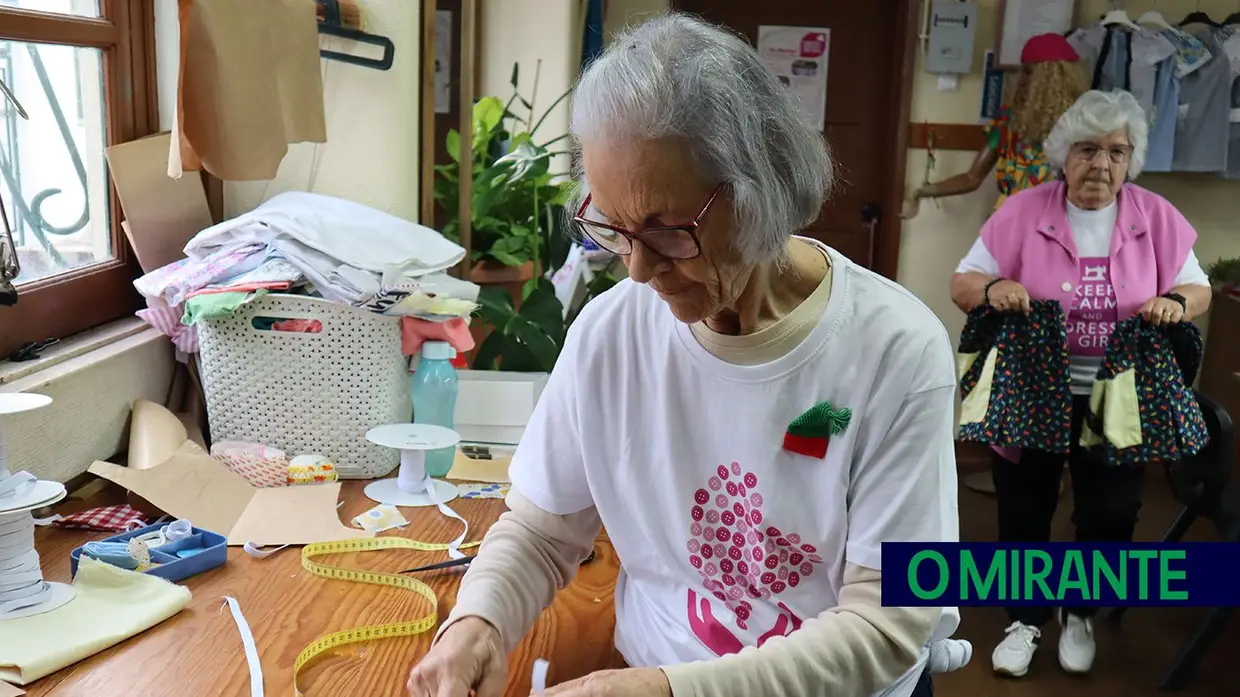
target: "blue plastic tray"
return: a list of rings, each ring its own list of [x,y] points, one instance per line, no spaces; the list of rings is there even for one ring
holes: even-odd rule
[[[151,547],[151,558],[159,564],[142,573],[163,578],[173,583],[223,565],[227,560],[227,540],[219,534],[194,527],[189,537],[157,547]],[[132,538],[159,530],[167,523],[161,523],[106,538],[102,541],[111,542],[125,542]],[[71,551],[71,574],[76,574],[83,547],[78,547]],[[185,558],[176,557],[176,553],[180,550],[199,547],[204,551]]]

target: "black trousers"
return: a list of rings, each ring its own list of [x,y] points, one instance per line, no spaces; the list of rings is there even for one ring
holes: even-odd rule
[[[1095,455],[1078,445],[1083,417],[1088,411],[1088,397],[1074,396],[1072,403],[1071,448],[1067,458],[1072,484],[1074,508],[1072,517],[1078,542],[1132,542],[1140,505],[1144,466],[1109,466]],[[992,466],[998,513],[999,542],[1049,542],[1051,535],[1051,522],[1057,507],[1064,455],[1026,449],[1017,464],[995,455]],[[1006,610],[1012,620],[1039,627],[1052,617],[1052,607],[1011,607]],[[1066,612],[1086,618],[1099,609],[1066,607]]]
[[[928,665],[919,677],[919,679],[910,697],[933,697],[934,693],[933,683],[930,669]]]

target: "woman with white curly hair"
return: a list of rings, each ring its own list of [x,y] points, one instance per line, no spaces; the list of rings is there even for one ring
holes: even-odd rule
[[[1011,196],[983,227],[979,238],[959,265],[950,286],[953,300],[965,313],[985,303],[1001,311],[1029,313],[1031,299],[1059,301],[1067,319],[1073,434],[1079,433],[1094,379],[1116,322],[1137,315],[1158,326],[1193,320],[1209,309],[1211,286],[1192,249],[1197,235],[1187,220],[1165,199],[1130,182],[1141,173],[1147,146],[1147,122],[1142,109],[1131,93],[1091,91],[1080,97],[1060,118],[1043,145],[1050,164],[1061,173],[1058,179]],[[1131,542],[1141,503],[1142,467],[1109,466],[1073,438],[1067,458],[1072,480],[1076,539],[1082,542]],[[1000,542],[1047,542],[1057,502],[1064,458],[1061,454],[1025,450],[994,457],[993,468]],[[1011,676],[1025,675],[1041,638],[1041,627],[1053,614],[1045,607],[1009,607],[1010,626],[991,656],[995,672]],[[1068,672],[1083,673],[1091,670],[1096,650],[1090,617],[1095,608],[1060,609],[1059,663]]]
[[[937,317],[909,292],[801,233],[819,216],[835,171],[826,145],[791,92],[771,74],[745,40],[693,18],[670,13],[623,34],[582,74],[572,102],[571,127],[582,161],[575,223],[601,247],[623,257],[630,277],[587,305],[575,324],[512,461],[509,511],[489,530],[431,650],[413,669],[407,686],[414,697],[498,697],[507,681],[506,657],[588,553],[604,524],[622,567],[617,581],[615,645],[629,668],[594,672],[546,690],[561,697],[610,697],[803,695],[925,697],[931,694],[928,642],[951,635],[959,621],[954,607],[887,608],[880,603],[883,541],[950,542],[958,539],[953,417],[956,381],[951,341]],[[580,675],[591,666],[560,666],[561,675]]]

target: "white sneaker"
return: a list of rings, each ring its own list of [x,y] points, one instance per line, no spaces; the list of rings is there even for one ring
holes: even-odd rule
[[[968,640],[949,639],[933,642],[930,646],[929,666],[932,673],[937,674],[952,672],[964,667],[971,660],[973,648]]]
[[[1007,627],[1005,638],[997,645],[992,654],[992,664],[994,672],[1013,677],[1020,677],[1026,674],[1041,637],[1041,631],[1038,627],[1027,625],[1017,621]]]
[[[1059,662],[1064,670],[1070,673],[1082,674],[1090,671],[1096,655],[1096,648],[1091,619],[1079,617],[1061,611],[1059,615],[1061,631],[1058,647]]]

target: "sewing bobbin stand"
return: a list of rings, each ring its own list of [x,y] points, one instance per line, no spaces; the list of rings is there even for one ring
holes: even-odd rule
[[[3,429],[0,429],[0,621],[42,614],[63,606],[75,597],[75,589],[70,585],[43,581],[37,553],[34,548],[32,530],[35,525],[31,511],[51,505],[65,498],[67,492],[62,483],[34,479],[24,472],[19,477],[8,470],[5,458]],[[51,398],[43,395],[22,393],[0,393],[0,417],[41,408],[52,402]]]
[[[366,486],[364,491],[369,498],[382,504],[409,507],[421,507],[434,506],[453,500],[458,494],[456,487],[449,482],[433,479],[426,473],[425,462],[426,451],[453,448],[460,442],[460,436],[454,430],[430,424],[402,423],[376,427],[366,433],[367,440],[372,443],[401,451],[400,464],[397,477],[378,480]]]

